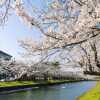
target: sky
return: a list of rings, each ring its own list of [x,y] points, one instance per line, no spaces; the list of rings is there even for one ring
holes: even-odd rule
[[[25,39],[23,38],[30,37],[36,40],[38,39],[39,41],[40,36],[41,38],[39,31],[34,28],[31,29],[26,25],[22,22],[20,21],[19,17],[18,17],[14,14],[12,14],[9,18],[7,23],[6,23],[4,27],[0,27],[0,50],[1,50],[11,55],[15,58],[19,59],[21,57],[20,53],[22,53],[22,49],[19,45],[18,40]],[[34,3],[34,5],[36,5],[38,7],[42,7],[43,3],[42,0],[32,0],[30,1]],[[28,0],[24,0],[27,2],[28,2]]]

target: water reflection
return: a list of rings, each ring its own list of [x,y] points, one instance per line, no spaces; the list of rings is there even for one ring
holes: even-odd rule
[[[41,88],[37,87],[36,87],[32,89],[30,89],[26,91],[14,93],[10,94],[0,95],[0,100],[75,100],[75,98],[88,90],[95,85],[96,82],[79,82],[75,83],[70,83],[58,85],[53,86],[39,87]]]

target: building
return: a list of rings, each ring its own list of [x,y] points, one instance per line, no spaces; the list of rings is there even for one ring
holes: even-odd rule
[[[13,57],[12,56],[0,50],[0,59],[7,60],[9,60]]]

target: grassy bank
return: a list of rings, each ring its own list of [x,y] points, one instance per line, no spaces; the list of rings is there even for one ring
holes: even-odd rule
[[[76,100],[100,100],[100,82],[98,82],[95,87],[94,87],[86,93],[85,93]]]
[[[34,86],[39,85],[43,85],[56,84],[64,83],[71,82],[76,82],[76,80],[49,80],[47,81],[19,81],[5,82],[0,82],[0,88],[4,87],[8,87],[21,86],[33,85]]]
[[[3,87],[9,87],[18,86],[29,85],[33,85],[38,83],[31,81],[13,81],[11,82],[0,82],[0,88]]]

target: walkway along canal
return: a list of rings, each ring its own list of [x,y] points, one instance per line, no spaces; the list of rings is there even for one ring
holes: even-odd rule
[[[69,83],[57,85],[50,86],[38,87],[34,87],[33,89],[29,89],[25,91],[18,92],[6,94],[1,94],[0,96],[0,100],[77,100],[75,99],[83,93],[87,91],[94,86],[95,86],[96,82],[94,81],[87,81],[85,82],[81,82]]]

